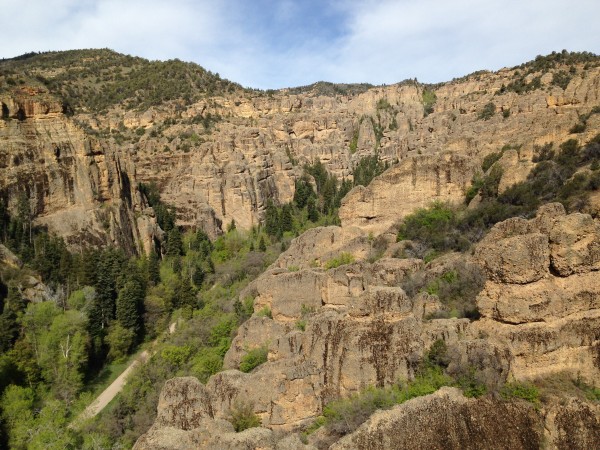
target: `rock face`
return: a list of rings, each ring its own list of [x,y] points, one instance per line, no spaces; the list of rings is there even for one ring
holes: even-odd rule
[[[542,441],[542,431],[541,422],[533,407],[525,403],[511,403],[489,400],[470,400],[462,396],[462,392],[453,388],[443,388],[434,394],[413,400],[389,410],[376,413],[353,433],[343,438],[332,446],[331,450],[361,450],[408,449],[480,449],[484,448],[505,449],[539,449]]]
[[[551,204],[542,206],[533,220],[513,219],[497,224],[475,248],[472,263],[481,265],[487,280],[477,299],[481,319],[430,319],[430,314],[441,308],[437,296],[420,293],[410,298],[399,285],[409,275],[421,269],[439,271],[433,263],[424,267],[421,260],[384,258],[372,263],[361,261],[326,270],[313,265],[296,266],[295,254],[311,262],[324,253],[323,245],[310,246],[307,234],[293,241],[289,249],[241,295],[254,295],[256,312],[266,306],[272,311],[272,318],[254,316],[241,326],[225,359],[226,370],[210,378],[200,397],[209,398],[214,420],[226,420],[229,409],[237,400],[250,403],[266,428],[282,433],[299,429],[320,414],[324,405],[333,399],[354,393],[368,385],[383,386],[412,377],[425,351],[440,338],[452,351],[457,364],[482,368],[491,378],[525,380],[565,373],[592,383],[600,379],[600,335],[600,286],[597,248],[600,237],[599,223],[586,214],[566,214],[561,204]],[[598,406],[571,400],[572,411],[549,401],[540,414],[527,404],[486,399],[469,400],[451,388],[374,415],[369,421],[331,448],[538,448],[543,439],[560,449],[573,441],[576,448],[585,448],[600,424]],[[268,361],[248,374],[236,370],[248,348],[267,346]],[[339,236],[347,231],[331,227],[310,231],[316,243],[325,236]],[[337,252],[356,250],[356,239],[348,239],[335,248]],[[569,438],[569,430],[583,427],[577,438]],[[151,433],[160,437],[160,428],[156,424]],[[398,429],[416,431],[396,433]]]
[[[11,209],[15,210],[19,197],[25,195],[36,224],[47,226],[49,230],[63,237],[71,246],[115,244],[134,254],[151,245],[154,235],[158,232],[155,219],[150,216],[142,214],[143,204],[136,187],[134,167],[113,148],[106,143],[86,136],[83,130],[62,113],[62,105],[46,93],[34,90],[17,92],[14,96],[0,98],[5,107],[8,120],[0,120],[0,165],[2,172],[0,179],[0,190]]]
[[[404,217],[419,208],[428,206],[432,201],[438,201],[456,204],[463,202],[465,192],[478,168],[475,159],[456,154],[447,153],[432,155],[418,155],[407,158],[378,177],[367,187],[359,186],[355,188],[344,198],[339,214],[343,226],[357,226],[366,231],[376,234],[382,233]]]
[[[479,449],[483,448],[506,449],[540,449],[543,442],[547,448],[566,449],[585,449],[594,446],[600,431],[600,408],[573,399],[565,405],[556,404],[540,413],[529,403],[518,401],[508,402],[489,399],[466,399],[457,389],[444,387],[432,395],[414,399],[392,409],[375,413],[371,418],[354,432],[331,446],[332,450],[436,449]]]
[[[497,224],[476,248],[475,257],[487,271],[488,281],[478,299],[478,308],[484,318],[472,325],[483,333],[488,333],[513,353],[512,372],[516,378],[533,378],[563,371],[577,373],[591,381],[600,379],[600,361],[598,357],[600,321],[600,283],[599,261],[600,225],[588,215],[578,213],[566,215],[561,204],[549,204],[541,207],[535,219],[529,221],[516,218]]]
[[[376,153],[389,164],[400,163],[368,188],[357,188],[346,200],[341,214],[344,224],[357,224],[375,233],[407,212],[434,199],[455,202],[461,197],[482,157],[508,144],[520,148],[517,160],[507,154],[505,163],[513,167],[500,185],[501,191],[527,174],[534,146],[576,137],[584,143],[594,135],[594,115],[583,134],[570,135],[570,128],[600,103],[598,88],[600,68],[579,65],[565,89],[551,83],[553,72],[570,69],[566,66],[530,74],[542,78],[541,88],[520,94],[503,89],[519,76],[514,69],[476,74],[435,87],[433,113],[423,115],[423,86],[410,82],[369,89],[361,93],[325,95],[316,89],[262,93],[250,90],[212,96],[190,104],[173,101],[141,111],[126,110],[121,104],[100,113],[82,112],[66,120],[61,103],[41,88],[15,87],[1,95],[2,117],[0,128],[3,155],[0,164],[11,170],[0,176],[0,184],[12,198],[15,192],[26,190],[26,177],[37,176],[29,191],[40,221],[75,242],[80,239],[75,228],[86,226],[94,230],[87,240],[121,242],[148,247],[152,237],[145,237],[152,226],[130,217],[124,202],[136,181],[158,183],[164,200],[177,207],[180,225],[203,227],[213,238],[234,219],[239,228],[248,229],[262,220],[268,199],[280,204],[292,200],[295,180],[302,174],[302,165],[319,160],[336,176],[350,178],[358,159]],[[480,112],[491,102],[497,111],[485,121]],[[134,212],[144,212],[135,195],[131,192]],[[115,138],[129,132],[125,142]],[[26,166],[35,163],[37,172]],[[54,73],[42,73],[52,79]]]

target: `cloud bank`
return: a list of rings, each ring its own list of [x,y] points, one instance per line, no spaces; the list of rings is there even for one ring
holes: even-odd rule
[[[444,81],[481,69],[492,70],[521,63],[538,55],[563,50],[600,52],[600,30],[595,23],[600,14],[600,3],[596,0],[527,0],[482,1],[472,0],[379,0],[282,1],[206,0],[31,0],[23,2],[0,0],[0,28],[4,32],[0,47],[0,57],[11,57],[31,51],[62,50],[81,48],[110,48],[123,53],[161,60],[176,58],[197,63],[208,69],[245,86],[260,88],[275,88],[304,85],[317,81],[391,83],[415,77],[424,82]]]

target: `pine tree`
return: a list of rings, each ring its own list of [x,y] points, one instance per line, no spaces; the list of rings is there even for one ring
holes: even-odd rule
[[[167,247],[166,256],[176,256],[183,255],[183,244],[181,234],[177,227],[173,227],[168,233],[167,242]]]
[[[308,218],[311,222],[315,223],[317,222],[319,218],[319,214],[318,210],[316,206],[316,203],[314,198],[310,198],[307,204]]]
[[[280,219],[277,207],[269,199],[266,210],[265,223],[265,230],[268,235],[273,236],[278,236],[281,232],[280,223]]]
[[[211,252],[212,252],[213,246],[208,236],[204,230],[198,229],[195,236],[193,249],[199,251],[201,258],[205,259],[209,257]]]
[[[264,236],[261,236],[259,243],[259,244],[258,248],[260,252],[265,252],[266,250],[266,244],[264,238]]]
[[[148,265],[148,279],[152,284],[157,285],[160,283],[160,262],[158,256],[154,250],[152,249],[149,256]]]
[[[119,292],[116,305],[116,317],[118,321],[124,328],[132,330],[138,338],[141,334],[142,324],[142,312],[144,296],[144,290],[137,280],[130,280],[125,283],[123,287]]]
[[[202,284],[204,281],[205,277],[205,273],[203,268],[201,264],[196,264],[196,265],[193,272],[192,279],[193,282],[197,288],[201,288]]]
[[[293,230],[293,225],[292,208],[290,204],[285,204],[282,209],[281,213],[280,224],[280,228],[282,232],[291,231]]]
[[[182,277],[176,285],[172,299],[172,304],[174,308],[191,307],[192,309],[197,308],[198,304],[196,297],[194,288],[192,286],[188,277]]]

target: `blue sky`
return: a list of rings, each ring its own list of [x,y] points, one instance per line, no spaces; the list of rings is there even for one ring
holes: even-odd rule
[[[391,84],[409,78],[417,78],[423,82],[445,81],[481,69],[493,70],[518,64],[554,50],[589,51],[600,54],[600,28],[596,25],[600,12],[600,0],[379,0],[305,0],[220,0],[0,0],[0,57],[12,57],[30,51],[61,50],[80,48],[110,48],[123,53],[161,60],[175,58],[195,62],[210,70],[245,86],[265,89],[304,85],[323,80],[335,82],[363,82]]]

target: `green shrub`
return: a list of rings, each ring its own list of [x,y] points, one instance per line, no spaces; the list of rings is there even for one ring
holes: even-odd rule
[[[295,325],[297,329],[298,329],[301,331],[305,331],[306,327],[306,321],[307,320],[301,319],[297,321],[296,321]]]
[[[434,105],[437,99],[435,92],[426,88],[423,90],[422,97],[422,101],[424,109],[424,115],[425,117],[434,112]]]
[[[239,367],[239,370],[245,373],[248,373],[260,365],[266,362],[268,358],[268,351],[267,346],[261,346],[248,351],[241,359]]]
[[[271,309],[267,306],[266,306],[257,312],[257,316],[262,317],[266,317],[272,319],[272,313]]]
[[[487,172],[490,167],[497,161],[500,159],[503,154],[503,151],[499,151],[497,152],[493,152],[485,156],[483,161],[482,164],[482,168],[483,172]]]
[[[171,365],[175,367],[181,367],[190,357],[192,352],[192,348],[188,345],[182,346],[170,345],[166,345],[161,351],[161,357],[167,362]]]
[[[356,261],[353,255],[347,252],[343,252],[336,257],[326,262],[325,266],[324,266],[327,270],[338,267],[342,265],[350,264]]]
[[[358,393],[347,398],[335,400],[327,404],[323,410],[323,417],[319,419],[308,429],[312,431],[320,426],[326,426],[330,432],[342,435],[353,431],[371,416],[377,409],[388,409],[395,405],[417,397],[431,394],[443,386],[452,385],[452,379],[445,375],[439,367],[428,367],[423,370],[411,381],[405,382],[389,387],[369,387]]]
[[[495,113],[496,107],[494,103],[492,102],[488,102],[483,108],[478,117],[479,119],[484,120],[488,120],[493,117]]]
[[[506,383],[501,390],[501,395],[506,399],[515,398],[519,398],[527,401],[532,403],[536,405],[539,404],[540,397],[539,390],[533,385],[529,383],[524,383],[515,381],[515,382]]]
[[[192,372],[202,383],[206,383],[211,375],[215,374],[222,370],[223,366],[223,358],[218,352],[213,349],[203,349],[198,356],[193,359]]]
[[[236,400],[230,408],[228,412],[228,421],[231,422],[236,432],[240,432],[250,428],[261,426],[261,420],[254,412],[252,403]]]

